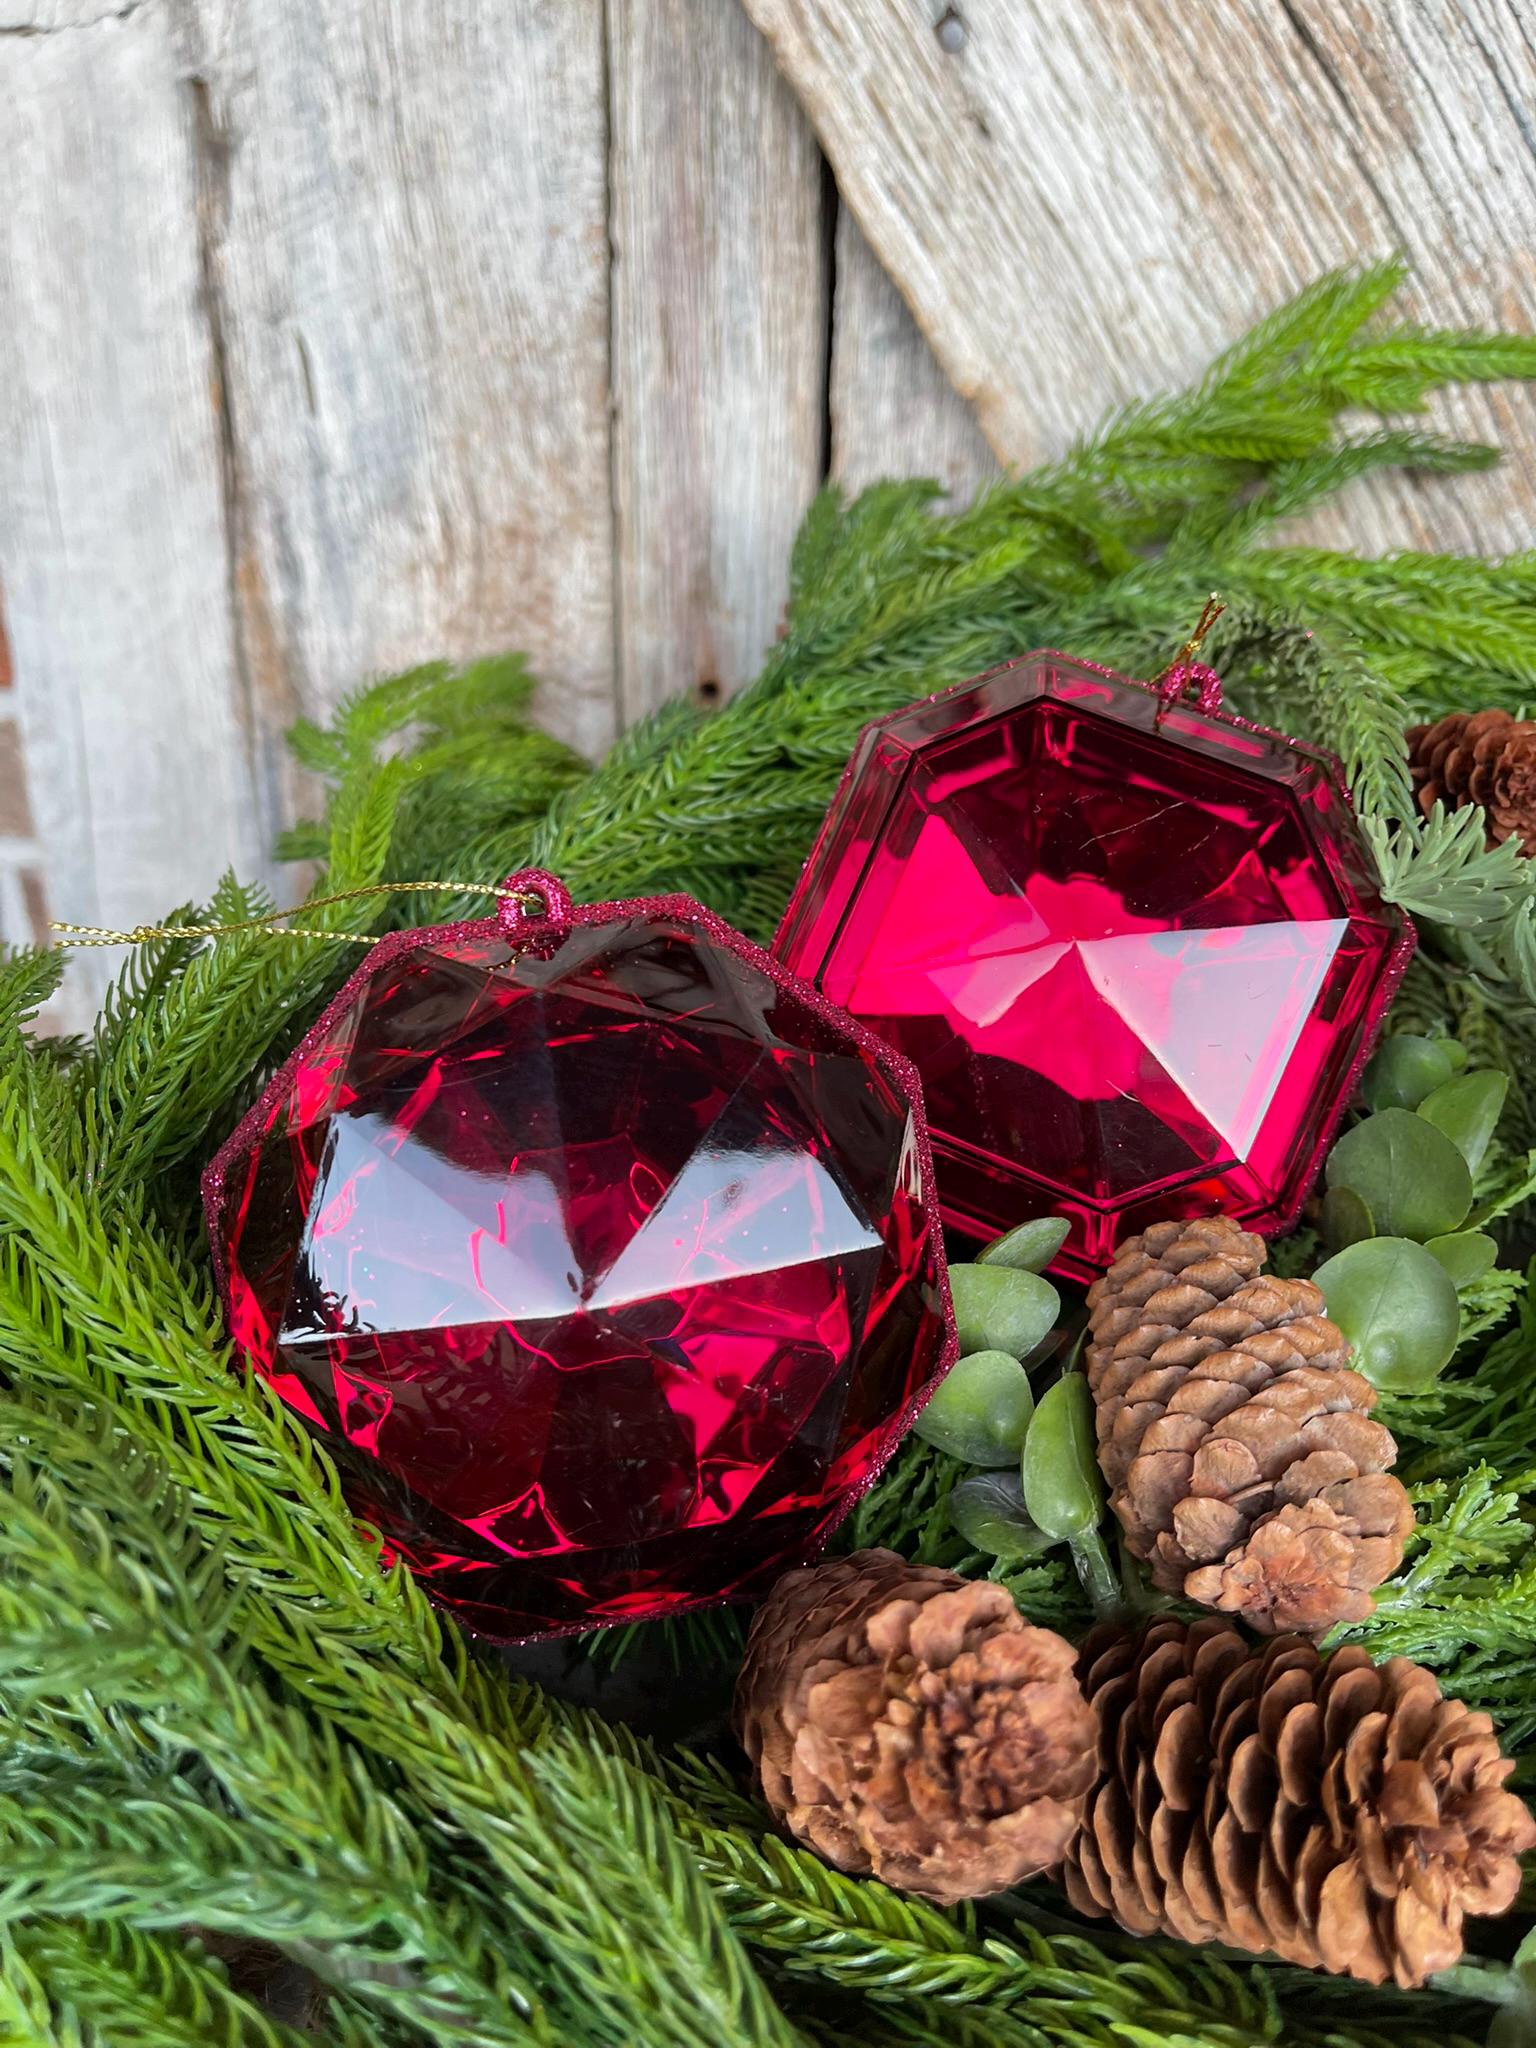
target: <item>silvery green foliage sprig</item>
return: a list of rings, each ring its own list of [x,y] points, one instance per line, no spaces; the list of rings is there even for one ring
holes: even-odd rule
[[[983,1248],[974,1262],[950,1266],[962,1355],[914,1425],[918,1436],[963,1463],[984,1468],[959,1482],[949,1497],[950,1516],[958,1533],[978,1550],[1010,1563],[1031,1560],[1064,1544],[1096,1611],[1105,1616],[1123,1606],[1122,1587],[1100,1532],[1106,1501],[1097,1463],[1091,1395],[1059,1326],[1061,1297],[1040,1271],[1059,1251],[1070,1227],[1062,1218],[1048,1217],[1024,1223]],[[1048,1382],[1037,1403],[1030,1368],[1044,1369]]]

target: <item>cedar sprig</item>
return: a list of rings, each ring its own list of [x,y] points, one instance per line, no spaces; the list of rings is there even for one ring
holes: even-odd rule
[[[1506,1750],[1518,1750],[1536,1735],[1536,1556],[1528,1517],[1536,1473],[1527,1471],[1503,1482],[1490,1467],[1480,1466],[1458,1484],[1416,1490],[1421,1503],[1418,1535],[1397,1585],[1385,1589],[1371,1618],[1341,1634],[1365,1644],[1376,1659],[1399,1655],[1434,1666],[1446,1692],[1494,1714]]]

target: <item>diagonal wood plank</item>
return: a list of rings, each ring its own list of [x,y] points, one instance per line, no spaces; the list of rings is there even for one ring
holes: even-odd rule
[[[738,10],[713,0],[609,0],[613,288],[614,484],[616,511],[621,705],[626,720],[689,687],[711,702],[756,674],[783,610],[790,542],[822,471],[828,313],[824,170],[816,140],[760,39]]]
[[[1174,0],[887,0],[742,0],[800,95],[834,167],[842,194],[1001,459],[1023,467],[1055,452],[1112,404],[1185,378],[1248,323],[1325,266],[1403,248],[1415,265],[1411,303],[1432,318],[1530,326],[1536,317],[1536,159],[1528,116],[1536,11],[1529,0],[1347,0],[1219,0],[1195,9]],[[1502,472],[1445,487],[1379,487],[1347,508],[1355,545],[1434,542],[1498,549],[1527,542],[1536,510],[1536,410],[1525,393],[1458,397],[1446,411],[1453,424],[1505,440],[1514,458]]]
[[[930,476],[942,484],[954,504],[966,503],[998,466],[969,407],[947,379],[897,289],[874,256],[847,207],[840,207],[837,225],[830,404],[832,477],[851,491],[888,476]]]

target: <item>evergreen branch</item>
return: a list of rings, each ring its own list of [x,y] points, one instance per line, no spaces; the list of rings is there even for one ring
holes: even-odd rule
[[[1335,439],[1294,459],[1272,465],[1261,486],[1248,492],[1242,504],[1219,503],[1185,519],[1169,544],[1172,550],[1206,559],[1214,552],[1235,556],[1277,522],[1303,514],[1351,485],[1386,467],[1427,474],[1455,475],[1484,471],[1498,462],[1498,449],[1484,444],[1458,441],[1412,429],[1388,428],[1366,435]]]
[[[68,1999],[67,1986],[60,1984],[62,2009],[56,2009],[44,1979],[8,1930],[0,1930],[0,2042],[7,2048],[85,2048],[84,2038]],[[48,1971],[52,1982],[59,1983],[58,1972]]]
[[[1339,756],[1359,808],[1377,833],[1382,819],[1415,817],[1404,737],[1404,705],[1394,688],[1351,642],[1308,624],[1305,616],[1282,618],[1236,593],[1213,650],[1228,676],[1234,700],[1261,722],[1294,721]]]
[[[80,2048],[313,2048],[314,2037],[274,2022],[250,2001],[231,1989],[222,1971],[182,1942],[92,1923],[51,1920],[6,1928],[2,1955],[5,1983],[10,1986],[14,1969],[21,1984],[46,1985],[51,2002],[67,2016],[65,2031],[20,2035],[15,2039],[78,2044]],[[10,2048],[11,2034],[0,2032]]]
[[[613,1787],[583,1785],[572,1762],[547,1761],[537,1780],[526,1767],[523,1727],[512,1724],[503,1743],[467,1712],[448,1671],[438,1673],[439,1701],[423,1691],[421,1666],[411,1678],[358,1656],[351,1639],[333,1640],[317,1671],[310,1619],[297,1603],[284,1612],[263,1599],[240,1606],[240,1632],[303,1687],[305,1701],[337,1729],[392,1762],[421,1793],[423,1818],[447,1821],[487,1849],[526,1942],[551,1952],[554,1992],[576,2040],[583,2015],[603,2015],[614,2043],[631,2037],[637,2012],[659,1999],[673,2017],[679,2048],[720,2048],[790,2037],[765,2031],[761,1992],[711,1901],[659,1852],[665,1841],[638,1795],[632,1799],[634,1891],[648,1897],[652,1932],[638,1958],[624,1914],[595,1896],[586,1872],[598,1848],[593,1816]],[[0,1582],[0,1679],[16,1692],[15,1664],[41,1666],[27,1681],[34,1694],[45,1678],[56,1694],[88,1676],[96,1698],[116,1696],[203,1755],[242,1811],[258,1818],[278,1839],[324,1815],[326,1840],[387,1840],[393,1823],[377,1799],[353,1811],[365,1781],[344,1771],[335,1735],[304,1772],[277,1762],[282,1752],[304,1757],[307,1724],[273,1708],[254,1718],[251,1700],[199,1665],[189,1645],[215,1637],[230,1622],[186,1615],[179,1626],[122,1602],[111,1580],[89,1574],[77,1542],[59,1527],[59,1511],[39,1517],[27,1497],[26,1466],[13,1466],[14,1523],[0,1535],[0,1557],[21,1556],[23,1593]],[[369,1885],[405,1959],[431,1960],[433,1985],[448,1981],[453,1945],[433,1942],[406,1910],[413,1893],[394,1894],[376,1874]],[[52,1469],[71,1462],[75,1506],[112,1493],[112,1479],[99,1471],[92,1486],[90,1448],[63,1424],[45,1425]],[[630,1838],[610,1806],[601,1836],[602,1858],[611,1863]],[[64,1624],[67,1588],[89,1592],[88,1618],[74,1635]],[[279,1917],[239,1928],[287,1943],[295,1934]],[[706,2012],[697,2014],[699,1955],[714,1957]],[[488,2048],[504,2036],[485,2011],[472,2021]],[[16,1429],[30,1444],[42,1420],[35,1412]],[[447,2009],[435,2021],[440,2039],[454,2038]],[[213,1708],[249,1721],[226,1729]],[[396,1840],[386,1866],[398,1871],[404,1853]],[[184,1724],[201,1700],[206,1714],[193,1728]],[[316,1910],[341,1910],[329,1891]],[[358,1929],[348,1938],[353,1959],[361,1955]],[[0,1446],[5,1442],[6,1407],[0,1402]],[[743,2010],[734,2028],[725,2016],[738,2003]],[[503,1982],[491,2013],[510,1995]],[[388,1991],[392,2010],[405,1994]]]
[[[217,1555],[199,1544],[185,1507],[154,1468],[59,1422],[0,1403],[0,1442],[11,1477],[8,1514],[0,1539],[0,1687],[11,1701],[67,1700],[86,1687],[97,1704],[125,1709],[170,1761],[195,1753],[274,1867],[242,1918],[229,1834],[215,1815],[198,1822],[164,1785],[127,1800],[101,1795],[76,1775],[70,1818],[29,1827],[16,1799],[0,1807],[0,1838],[8,1831],[18,1873],[0,1892],[0,1912],[108,1913],[153,1929],[180,1915],[204,1879],[214,1924],[281,1942],[323,1943],[346,1973],[349,1992],[422,2026],[434,2039],[471,2048],[515,2048],[549,2039],[535,1997],[477,1941],[470,1915],[428,1884],[426,1846],[405,1816],[327,1729],[268,1696],[236,1657],[220,1652],[236,1606]],[[165,1855],[180,1819],[182,1837],[161,1887],[124,1892],[133,1865]],[[46,1475],[30,1462],[40,1437],[49,1453]],[[116,1503],[109,1517],[84,1505],[105,1496]],[[283,1871],[290,1845],[302,1850],[301,1868]],[[184,1869],[185,1899],[175,1896],[177,1862]],[[88,1852],[100,1850],[103,1867],[93,1878]]]
[[[377,1927],[381,1902],[365,1876],[330,1864],[298,1871],[273,1857],[271,1840],[258,1837],[245,1820],[207,1805],[173,1777],[157,1784],[97,1768],[7,1772],[7,1789],[0,1791],[0,1842],[4,1851],[0,1922],[44,1916],[127,1922],[141,1930],[174,1930],[187,1925],[277,1943],[343,1944]],[[130,1684],[136,1705],[147,1692],[144,1647],[119,1637],[106,1640],[107,1699],[122,1701]],[[58,1656],[35,1640],[26,1645],[39,1674],[28,1687],[7,1686],[11,1700],[39,1683],[64,1692],[78,1682],[75,1645],[68,1642]],[[397,1950],[390,1942],[379,1959],[393,1962]]]
[[[833,1870],[805,1851],[771,1838],[753,1840],[738,1828],[710,1829],[687,1808],[677,1814],[743,1937],[793,1976],[856,1991],[884,2008],[951,2006],[984,2025],[1015,2022],[1066,2048],[1166,2039],[1170,2029],[1210,2048],[1251,2048],[1255,2042],[1284,2042],[1291,2048],[1350,2041],[1354,2048],[1390,2040],[1427,2044],[1447,2037],[1399,2012],[1379,2025],[1363,2015],[1349,2031],[1308,2023],[1294,1994],[1310,1987],[1303,1974],[1210,1961],[1197,1951],[1108,1935],[1101,1944],[1067,1932],[1048,1933],[1021,1920],[1006,1932],[983,1931],[968,1913],[952,1914]],[[707,1789],[696,1774],[683,1780],[690,1790]],[[1283,1984],[1293,1999],[1276,1996]]]
[[[24,1107],[16,1115],[0,1082],[0,1360],[24,1387],[56,1391],[85,1412],[106,1412],[130,1440],[146,1445],[198,1509],[233,1574],[257,1588],[276,1615],[286,1606],[309,1618],[322,1612],[328,1633],[390,1650],[408,1672],[435,1668],[445,1638],[409,1575],[379,1570],[376,1538],[359,1528],[346,1508],[334,1473],[298,1423],[260,1381],[231,1373],[210,1297],[193,1295],[171,1257],[157,1245],[152,1227],[133,1216],[119,1245],[87,1197],[68,1189],[29,1142]]]
[[[1375,1610],[1366,1621],[1339,1632],[1340,1638],[1365,1642],[1374,1658],[1403,1654],[1436,1669],[1447,1692],[1496,1716],[1507,1744],[1516,1749],[1536,1733],[1536,1554],[1524,1513],[1536,1474],[1530,1471],[1503,1485],[1493,1466],[1479,1465],[1453,1489],[1440,1480],[1413,1489],[1421,1515],[1410,1544],[1406,1573],[1379,1593]],[[1389,1427],[1404,1426],[1402,1403],[1382,1404]],[[1466,1435],[1459,1432],[1452,1464],[1464,1463]],[[1426,1459],[1409,1459],[1407,1470],[1423,1469]]]
[[[14,1047],[17,1042],[15,1035],[33,1021],[58,988],[65,963],[64,956],[56,951],[19,949],[7,954],[0,963],[0,1037]]]
[[[419,2039],[555,2039],[574,2048],[744,2048],[761,2040],[840,2038],[1064,2043],[1454,2040],[1460,2005],[1395,1999],[1044,1922],[986,1931],[758,1840],[756,1808],[716,1773],[709,1784],[480,1665],[352,1522],[326,1458],[264,1389],[230,1371],[184,1176],[355,955],[261,941],[151,947],[128,964],[88,1051],[42,1052],[23,1035],[56,963],[0,965],[0,1427],[15,1511],[1,1529],[0,1703],[14,1742],[0,1769],[1,1896],[11,1911],[1,2013],[18,2040],[182,2048],[185,2018],[159,1959],[177,1953],[170,1911],[274,1934],[331,1984],[330,2025],[343,2048],[405,2048]],[[584,896],[688,888],[763,936],[773,925],[860,724],[1040,643],[1148,674],[1175,650],[1213,583],[1234,601],[1222,662],[1245,709],[1341,752],[1392,892],[1462,949],[1416,968],[1407,1002],[1536,1072],[1536,1018],[1498,990],[1536,988],[1536,891],[1466,823],[1416,819],[1403,772],[1403,722],[1462,701],[1517,704],[1536,679],[1536,555],[1497,564],[1406,554],[1366,563],[1334,551],[1261,545],[1270,523],[1383,466],[1477,467],[1487,451],[1392,427],[1347,434],[1339,411],[1412,412],[1440,382],[1536,371],[1530,341],[1370,327],[1399,277],[1387,266],[1323,280],[1224,357],[1194,390],[1130,407],[1067,457],[946,517],[922,483],[818,499],[796,548],[787,628],[753,687],[711,719],[675,705],[633,732],[595,774],[525,726],[528,678],[518,663],[420,671],[365,690],[297,745],[331,787],[323,836],[328,888],[391,877],[481,882],[541,858]],[[1425,1535],[1363,1636],[1417,1647],[1466,1696],[1525,1732],[1536,1692],[1536,1590],[1528,1536],[1536,1461],[1523,1395],[1533,1353],[1529,1286],[1516,1329],[1466,1342],[1441,1384],[1401,1419],[1405,1461],[1433,1488],[1477,1437],[1503,1472],[1424,1496]],[[856,1526],[979,1571],[948,1526],[944,1479],[918,1450],[895,1463]],[[1032,1612],[1072,1617],[1070,1583],[1051,1558],[1009,1580]],[[1524,1205],[1530,1176],[1513,1162],[1486,1199]],[[372,925],[409,916],[398,904],[357,912]]]
[[[637,1943],[633,1963],[638,1978],[652,1980],[655,2000],[652,2038],[659,2044],[743,2040],[758,2048],[791,2048],[801,2038],[778,2012],[726,1923],[696,1861],[685,1852],[655,1781],[625,1759],[562,1734],[538,1751],[533,1768],[539,1784],[554,1795],[565,1841],[582,1852],[592,1868],[602,1868],[607,1902],[636,1929],[648,1929],[657,1919],[658,1902],[665,1901],[665,1923],[682,1933],[689,1946],[669,1954],[665,1971],[654,1969],[648,1939]]]
[[[1334,358],[1360,346],[1359,333],[1390,301],[1407,278],[1406,264],[1396,258],[1357,268],[1327,272],[1261,320],[1213,362],[1202,381],[1202,388],[1248,389],[1271,382],[1298,358]]]
[[[1504,1325],[1515,1307],[1524,1297],[1528,1276],[1522,1271],[1496,1267],[1460,1290],[1461,1325],[1458,1343],[1463,1348]],[[1523,1201],[1536,1191],[1536,1173],[1522,1181],[1518,1198]],[[1491,1216],[1480,1221],[1492,1221]]]

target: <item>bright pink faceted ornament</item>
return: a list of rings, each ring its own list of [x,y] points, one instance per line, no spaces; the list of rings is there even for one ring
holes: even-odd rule
[[[988,1235],[1040,1213],[1065,1213],[1074,1223],[1059,1266],[1081,1278],[1103,1269],[1120,1238],[1160,1217],[1224,1211],[1265,1232],[1294,1221],[1414,943],[1411,925],[1382,900],[1336,759],[1220,712],[1217,678],[1191,664],[1159,691],[1054,653],[1034,653],[870,726],[863,734],[774,944],[781,958],[913,1059],[923,1077],[946,1221]]]
[[[576,909],[552,876],[525,874],[494,920],[390,935],[370,952],[207,1171],[208,1226],[236,1344],[290,1405],[323,1433],[356,1507],[439,1598],[472,1626],[506,1640],[658,1615],[749,1592],[814,1551],[877,1474],[953,1354],[952,1320],[918,1085],[910,1065],[698,904],[678,897]]]

